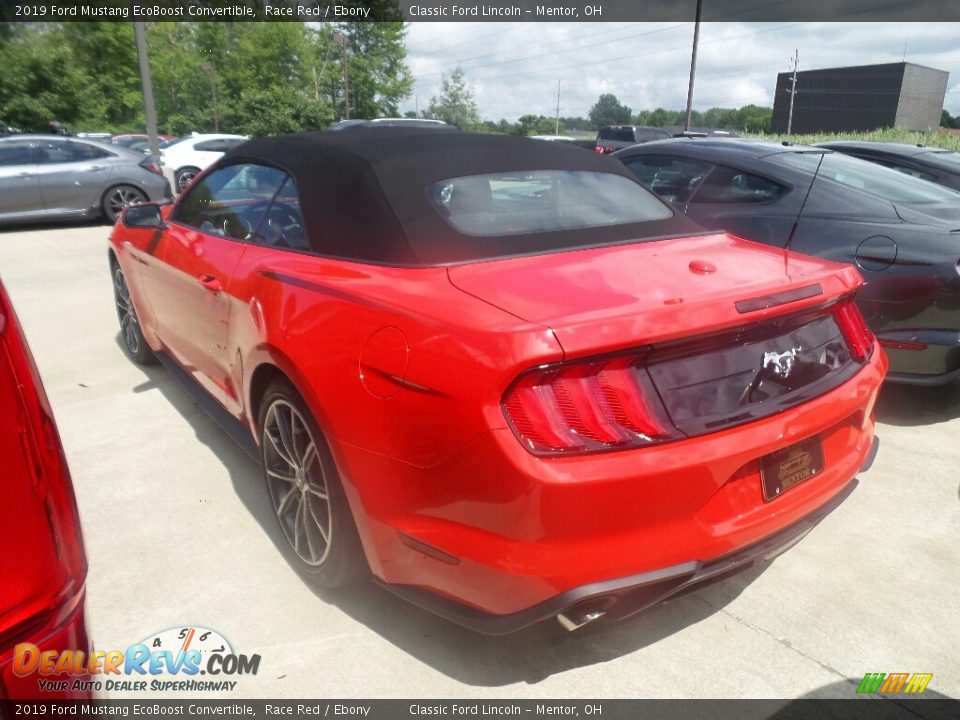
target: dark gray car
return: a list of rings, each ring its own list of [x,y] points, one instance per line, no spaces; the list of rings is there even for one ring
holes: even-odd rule
[[[890,381],[930,385],[942,384],[960,376],[960,193],[863,161],[820,148],[759,141],[687,138],[647,143],[622,150],[615,154],[643,184],[707,229],[724,229],[741,237],[837,261],[855,264],[868,282],[856,297],[862,312],[890,356]]]
[[[960,153],[937,147],[933,147],[920,144],[911,144],[876,142],[835,141],[820,144],[816,147],[822,147],[873,162],[925,180],[933,182],[955,190],[960,190]]]
[[[160,201],[171,196],[168,182],[164,179],[154,158],[132,150],[92,140],[52,135],[18,135],[0,139],[0,223],[19,222],[57,218],[78,218],[102,216],[113,223],[125,205],[145,201]]]

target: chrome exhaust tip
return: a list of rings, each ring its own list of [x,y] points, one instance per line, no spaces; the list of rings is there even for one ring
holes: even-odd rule
[[[603,597],[585,601],[566,609],[556,616],[558,623],[567,631],[571,632],[599,619],[605,615],[609,609],[617,600],[613,597]]]
[[[560,625],[566,630],[570,632],[574,631],[596,620],[605,615],[605,611],[595,611],[586,613],[578,613],[573,618],[563,613],[558,614],[556,617]]]

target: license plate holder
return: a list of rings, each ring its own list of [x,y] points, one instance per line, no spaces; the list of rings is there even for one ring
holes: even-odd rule
[[[800,442],[773,452],[760,459],[761,482],[764,500],[768,502],[778,497],[791,488],[822,472],[824,465],[824,461],[821,438],[818,434]]]

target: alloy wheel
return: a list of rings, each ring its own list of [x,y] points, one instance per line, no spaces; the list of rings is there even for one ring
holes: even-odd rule
[[[114,281],[115,299],[121,330],[125,345],[132,355],[136,355],[140,352],[141,343],[140,334],[138,330],[138,320],[130,296],[123,272],[118,266],[114,274]]]
[[[332,537],[332,513],[327,483],[315,440],[304,418],[294,406],[285,400],[277,399],[268,408],[263,425],[262,444],[267,483],[274,510],[287,539],[299,557],[307,564],[315,567],[323,564],[330,552]]]
[[[198,171],[188,169],[180,171],[177,175],[176,179],[179,192],[182,192],[199,173]]]
[[[114,223],[126,206],[142,202],[145,198],[143,194],[138,190],[132,187],[120,186],[110,191],[106,201],[106,211],[109,219]]]

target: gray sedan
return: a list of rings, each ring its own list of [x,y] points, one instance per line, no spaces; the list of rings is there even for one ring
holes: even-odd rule
[[[92,140],[50,135],[18,135],[0,139],[0,223],[57,218],[77,218],[102,216],[113,223],[125,205],[146,201],[160,201],[171,196],[169,185],[154,158],[132,150]]]

